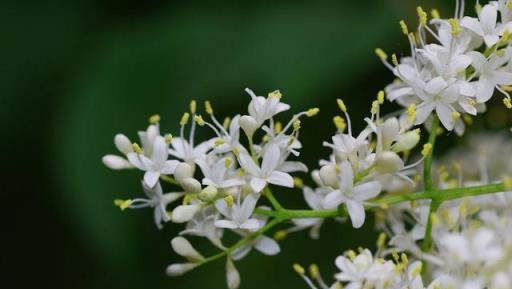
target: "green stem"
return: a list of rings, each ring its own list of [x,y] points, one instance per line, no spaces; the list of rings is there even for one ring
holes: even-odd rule
[[[266,186],[263,191],[263,192],[265,196],[270,202],[274,208],[274,209],[278,211],[283,209],[283,208],[275,197],[272,192],[268,186]]]
[[[429,137],[428,142],[431,146],[430,151],[425,158],[424,163],[423,178],[425,190],[428,191],[432,189],[431,169],[433,156],[433,153],[435,145],[436,139],[439,123],[439,118],[435,116],[434,116]]]
[[[428,220],[425,231],[425,235],[422,246],[422,251],[426,252],[430,251],[431,247],[431,236],[433,224],[433,216],[437,211],[441,203],[437,200],[433,199],[430,205],[429,213],[428,216]]]
[[[506,191],[506,186],[502,183],[493,184],[462,188],[436,190],[419,192],[402,195],[382,197],[373,201],[371,205],[366,206],[367,211],[407,201],[424,200],[426,199],[435,200],[440,203],[446,201],[467,197],[471,197],[488,194]],[[346,209],[321,210],[291,210],[287,209],[275,210],[269,210],[255,209],[256,214],[283,219],[318,218],[327,218],[342,217],[346,216]]]

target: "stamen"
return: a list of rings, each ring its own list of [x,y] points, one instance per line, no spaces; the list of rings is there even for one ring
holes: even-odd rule
[[[312,117],[318,114],[320,110],[319,108],[313,108],[309,109],[306,113],[306,114],[308,117]]]
[[[407,25],[404,20],[400,20],[400,22],[399,23],[402,30],[402,32],[404,35],[408,35],[409,33],[409,31]]]
[[[388,57],[386,53],[380,48],[376,48],[375,51],[376,55],[383,61],[386,61]]]
[[[139,155],[143,153],[143,151],[140,146],[136,143],[133,143],[132,146],[133,150],[138,154],[139,154]]]
[[[196,112],[197,104],[195,100],[192,100],[190,103],[190,111],[192,115],[196,114]]]
[[[160,115],[156,114],[155,114],[151,116],[150,116],[148,120],[150,124],[156,124],[160,122]]]
[[[127,199],[128,200],[115,199],[114,202],[115,205],[119,207],[120,207],[121,210],[125,210],[126,209],[131,205],[132,201],[133,200]]]
[[[182,117],[180,121],[180,125],[183,126],[185,126],[188,122],[190,115],[188,112],[185,112]]]
[[[206,101],[204,102],[205,110],[208,113],[206,114],[213,115],[213,109],[211,105],[210,101]]]

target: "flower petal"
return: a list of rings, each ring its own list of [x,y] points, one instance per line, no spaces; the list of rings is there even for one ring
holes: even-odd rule
[[[252,189],[255,193],[258,193],[262,191],[263,189],[267,184],[268,183],[264,180],[260,178],[255,177],[250,181],[250,185]]]
[[[269,145],[263,157],[263,159],[261,169],[262,174],[266,176],[275,170],[280,159],[281,153],[281,152],[277,144],[274,143]]]
[[[360,203],[352,200],[348,200],[346,204],[347,208],[352,224],[354,228],[359,228],[364,224],[365,218],[365,211],[363,205]]]
[[[364,183],[358,185],[354,187],[353,192],[354,197],[358,200],[362,201],[374,198],[380,194],[381,190],[381,186],[379,182],[377,181],[372,181]]]
[[[155,186],[160,176],[160,172],[154,171],[147,171],[144,175],[144,181],[147,186],[152,188],[153,187]]]
[[[293,178],[287,173],[278,171],[274,171],[268,176],[267,181],[269,183],[280,186],[291,188],[293,188]]]
[[[272,256],[277,254],[280,252],[280,248],[278,243],[275,240],[263,235],[263,236],[257,238],[254,244],[254,246],[257,250],[266,255]]]

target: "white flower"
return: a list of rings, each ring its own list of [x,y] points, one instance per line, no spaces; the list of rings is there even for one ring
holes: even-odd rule
[[[240,260],[246,256],[253,248],[265,255],[270,256],[277,255],[280,251],[280,247],[278,243],[273,239],[264,235],[260,235],[248,244],[234,251],[230,256],[235,260]],[[261,216],[256,216],[255,220],[256,219],[259,223],[260,228],[264,226],[268,218]],[[247,237],[251,232],[240,230],[236,230],[235,232],[243,237]],[[259,207],[262,209],[269,209],[266,207]]]
[[[186,258],[191,261],[199,261],[204,259],[204,257],[192,246],[188,240],[183,237],[179,236],[174,238],[171,241],[171,245],[174,251],[178,254]]]
[[[244,198],[243,202],[241,202],[241,192],[238,196],[236,202],[234,202],[228,206],[225,199],[219,199],[215,204],[215,206],[220,213],[228,219],[214,221],[216,226],[221,228],[238,229],[242,229],[251,231],[255,231],[259,229],[260,225],[257,219],[251,218],[251,216],[258,200],[258,196],[252,193],[248,195]]]
[[[128,208],[133,209],[149,207],[154,208],[154,220],[156,225],[158,229],[162,229],[162,222],[168,222],[170,218],[167,213],[166,209],[167,205],[183,196],[185,193],[170,193],[162,194],[162,187],[158,181],[155,186],[151,188],[147,186],[143,181],[142,183],[143,189],[148,198],[147,199],[141,198],[137,198],[132,200]]]
[[[234,264],[230,258],[227,258],[226,263],[226,279],[228,286],[229,289],[235,289],[239,288],[241,280],[240,279],[240,275]]]
[[[181,205],[176,207],[172,212],[171,218],[172,222],[177,223],[184,223],[189,221],[200,211],[201,207],[200,205],[196,204],[191,204],[189,205]]]
[[[351,260],[344,256],[338,256],[335,261],[336,265],[341,272],[335,275],[336,279],[343,282],[349,282],[349,285],[345,288],[356,289],[364,288],[363,287],[367,281],[372,284],[383,284],[386,280],[390,280],[394,277],[395,267],[391,261],[382,262],[382,263],[374,261],[372,254],[368,249],[365,249],[352,260]]]
[[[226,157],[218,160],[212,165],[208,165],[205,160],[198,160],[197,162],[204,176],[202,183],[208,186],[214,186],[218,188],[226,188],[245,185],[245,181],[237,176],[236,171],[232,170],[228,170],[228,166],[231,159]]]
[[[208,238],[214,245],[221,249],[225,249],[221,242],[221,239],[223,235],[223,230],[213,225],[218,218],[218,214],[214,207],[209,207],[202,210],[196,214],[194,216],[186,225],[186,229],[180,232],[180,235],[191,235]]]
[[[242,168],[251,176],[250,185],[254,192],[261,192],[265,186],[269,183],[280,186],[293,188],[293,178],[287,173],[277,170],[281,156],[281,151],[276,144],[270,144],[263,156],[261,168],[257,165],[248,153],[244,152],[240,152],[238,159]]]
[[[193,163],[205,158],[207,153],[212,147],[212,141],[206,141],[201,143],[196,146],[190,143],[186,139],[179,137],[174,137],[171,142],[172,149],[169,149],[169,154],[179,159],[181,159],[188,163]]]
[[[356,228],[360,228],[363,224],[365,219],[365,210],[363,204],[364,201],[375,197],[381,192],[381,185],[376,181],[371,181],[359,184],[354,187],[354,173],[351,165],[348,161],[344,161],[341,165],[341,178],[339,182],[339,188],[333,191],[326,196],[323,204],[325,208],[337,208],[340,204],[345,203],[353,226]]]
[[[161,174],[166,175],[172,174],[179,162],[175,160],[167,160],[168,156],[168,147],[165,140],[162,136],[157,136],[154,141],[150,159],[143,154],[139,154],[135,152],[131,152],[127,154],[128,160],[137,168],[146,172],[144,176],[144,181],[149,187],[153,187],[157,183],[159,178]]]
[[[512,73],[499,68],[510,60],[510,53],[505,53],[501,56],[497,55],[493,55],[488,59],[478,51],[472,51],[467,54],[472,58],[472,65],[479,76],[476,88],[477,91],[476,96],[478,102],[483,103],[488,101],[491,97],[495,88],[499,85],[512,85]]]
[[[273,94],[266,98],[262,96],[256,96],[253,91],[246,87],[245,91],[250,95],[252,99],[248,106],[249,115],[255,120],[259,127],[267,120],[279,113],[287,110],[291,107],[287,104],[280,102],[280,98],[279,94]]]
[[[497,43],[501,34],[502,35],[504,29],[497,24],[497,10],[496,6],[492,5],[485,5],[481,10],[478,16],[478,19],[471,17],[466,16],[460,20],[460,26],[464,27],[472,31],[483,38],[486,45],[490,47]]]

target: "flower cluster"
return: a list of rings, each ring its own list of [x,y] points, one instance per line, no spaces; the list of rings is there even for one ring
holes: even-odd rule
[[[171,241],[172,249],[187,261],[169,265],[166,271],[169,276],[181,275],[197,267],[222,258],[226,260],[226,279],[229,288],[238,288],[242,279],[234,263],[254,249],[266,255],[277,255],[281,250],[278,241],[291,233],[308,229],[312,238],[319,238],[321,226],[328,217],[340,222],[350,222],[355,229],[365,224],[367,210],[375,212],[376,228],[381,231],[375,255],[368,249],[347,252],[334,261],[340,272],[334,276],[335,282],[328,286],[316,265],[309,266],[309,274],[298,264],[293,267],[311,288],[390,289],[445,289],[452,288],[475,289],[512,289],[512,196],[508,193],[512,187],[512,167],[506,157],[512,154],[512,147],[506,136],[483,135],[470,137],[467,148],[458,148],[441,160],[432,160],[436,138],[446,129],[462,136],[473,115],[485,112],[487,104],[494,94],[504,94],[503,103],[510,110],[512,103],[508,91],[512,91],[512,0],[500,0],[476,6],[477,17],[464,16],[464,1],[458,1],[454,18],[442,19],[437,10],[432,10],[431,21],[422,7],[418,7],[419,24],[416,32],[411,32],[403,20],[400,25],[410,44],[412,56],[399,59],[393,53],[390,63],[383,49],[375,50],[378,56],[397,78],[371,102],[369,115],[361,121],[366,125],[358,134],[354,134],[348,108],[341,99],[336,100],[341,113],[333,118],[336,131],[329,141],[323,143],[331,152],[327,158],[318,161],[319,168],[311,171],[311,185],[291,174],[308,172],[308,167],[300,161],[301,143],[299,139],[302,118],[315,116],[320,109],[314,108],[295,114],[284,124],[276,119],[279,114],[290,109],[277,89],[263,97],[246,88],[250,101],[246,112],[219,121],[209,101],[204,102],[205,119],[198,111],[196,101],[190,102],[190,109],[181,117],[179,136],[161,132],[159,115],[150,116],[148,128],[138,133],[139,142],[133,142],[123,134],[115,135],[114,142],[121,155],[104,155],[102,163],[114,170],[135,169],[141,171],[142,197],[113,201],[122,210],[152,207],[157,229],[168,223],[182,223],[185,228]],[[281,204],[272,190],[294,187],[302,193],[309,210],[292,210]],[[189,239],[203,237],[219,250],[218,254],[206,257],[194,248]],[[380,113],[386,98],[404,107],[388,116]],[[195,136],[197,127],[207,128],[213,136],[199,143]],[[275,232],[273,238],[264,235],[279,224],[288,226]],[[227,245],[225,235],[238,236],[237,243]],[[422,131],[428,131],[428,141],[420,146]]]

